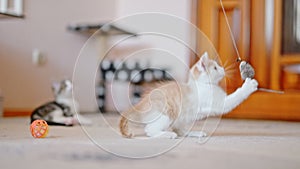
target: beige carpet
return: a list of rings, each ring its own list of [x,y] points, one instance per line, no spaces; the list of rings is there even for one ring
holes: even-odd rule
[[[106,169],[113,168],[126,168],[130,169],[137,168],[141,169],[166,168],[232,168],[241,169],[250,168],[277,169],[288,168],[300,169],[300,123],[290,122],[261,121],[245,120],[237,120],[221,119],[220,124],[217,119],[208,120],[205,122],[198,122],[194,128],[195,130],[199,130],[204,127],[207,132],[212,135],[205,139],[190,138],[173,140],[161,138],[151,139],[150,140],[140,135],[135,139],[125,139],[120,137],[116,131],[118,116],[114,115],[105,115],[106,121],[105,123],[99,115],[88,115],[94,122],[93,126],[82,127],[78,126],[72,127],[65,127],[51,126],[48,137],[43,139],[35,139],[30,135],[29,128],[29,118],[4,118],[0,119],[0,161],[1,169],[20,168],[38,168],[42,169],[53,168],[87,168],[85,169],[98,168]],[[113,155],[112,153],[125,156],[141,157],[161,154],[151,158],[141,159],[136,159],[124,158]],[[143,134],[140,130],[136,130],[137,134]],[[216,132],[212,131],[217,126]]]

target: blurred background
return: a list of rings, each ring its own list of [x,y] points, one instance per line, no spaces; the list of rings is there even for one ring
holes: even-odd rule
[[[158,12],[177,17],[193,24],[204,33],[218,52],[224,66],[228,66],[232,69],[231,74],[226,80],[226,88],[229,93],[242,84],[236,64],[237,53],[234,48],[229,29],[219,0],[191,0],[187,1],[173,0],[145,0],[141,1],[137,0],[65,0],[57,2],[49,0],[38,1],[30,0],[0,0],[0,105],[3,109],[2,116],[10,116],[29,115],[33,109],[43,103],[53,99],[51,88],[51,83],[67,78],[72,79],[76,60],[85,44],[89,40],[89,46],[85,48],[86,55],[97,58],[106,47],[115,42],[117,36],[128,35],[136,36],[135,33],[140,31],[138,27],[116,25],[109,27],[107,31],[112,33],[103,33],[88,40],[96,30],[105,24],[120,18],[139,13],[152,12]],[[253,65],[256,71],[256,77],[261,87],[286,91],[283,95],[271,93],[258,92],[226,117],[237,118],[271,119],[282,120],[300,120],[300,65],[300,0],[223,0],[224,7],[240,56]],[[127,75],[119,75],[122,83],[129,83],[127,79],[135,70],[153,68],[159,68],[159,72],[151,69],[141,75],[143,79],[138,80],[132,92],[138,99],[142,92],[139,87],[144,82],[150,82],[158,80],[170,80],[175,79],[185,82],[187,75],[187,69],[196,62],[199,57],[181,44],[177,44],[172,41],[159,41],[154,38],[137,36],[120,45],[109,53],[104,63],[99,64],[98,74],[96,82],[96,95],[98,102],[98,106],[92,105],[93,101],[83,97],[80,105],[82,112],[94,112],[100,108],[104,111],[113,111],[109,99],[110,94],[104,91],[110,77],[103,75],[110,71],[115,72],[113,65],[119,66]],[[180,31],[184,39],[194,45],[200,54],[203,49],[210,48],[187,26],[179,27],[171,24],[160,28],[167,31]],[[123,65],[119,61],[130,55],[135,55]],[[140,50],[153,48],[154,50]],[[81,91],[83,96],[86,91]],[[87,63],[86,68],[91,67]],[[82,74],[83,80],[86,75]],[[173,52],[168,52],[168,48]]]

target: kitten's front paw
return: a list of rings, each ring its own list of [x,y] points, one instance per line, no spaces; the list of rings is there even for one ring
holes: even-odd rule
[[[162,138],[166,138],[173,139],[177,138],[177,134],[174,132],[173,132],[166,131],[162,132],[155,136],[153,137]]]
[[[249,92],[249,94],[253,93],[254,92],[258,89],[258,82],[254,79],[246,78],[246,79],[242,87],[245,91]]]
[[[163,138],[164,137],[168,138],[173,139],[177,138],[177,134],[173,132],[167,132],[163,134]]]
[[[64,124],[67,126],[71,126],[74,125],[76,120],[72,117],[68,117],[64,120]]]

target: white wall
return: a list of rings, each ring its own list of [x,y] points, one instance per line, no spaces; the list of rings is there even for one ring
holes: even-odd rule
[[[187,0],[117,0],[117,16],[121,17],[122,16],[131,15],[136,13],[153,12],[158,12],[165,13],[173,15],[190,20],[191,6],[191,1]]]
[[[81,48],[88,38],[86,36],[66,30],[67,25],[71,23],[90,22],[101,22],[111,20],[115,17],[116,9],[116,4],[114,0],[64,0],[60,1],[46,0],[25,0],[24,5],[25,19],[6,19],[0,18],[0,87],[5,98],[4,107],[8,109],[27,109],[29,110],[46,101],[53,99],[50,87],[52,82],[64,78],[72,78],[74,64]],[[42,66],[37,66],[33,64],[31,55],[34,48],[38,48],[47,58],[47,63]]]
[[[168,36],[170,35],[185,41],[190,41],[189,21],[191,17],[191,1],[173,0],[146,0],[142,1],[138,0],[117,0],[117,16],[121,18],[117,23],[121,23],[122,26],[140,34],[144,32],[152,32],[164,34]],[[179,42],[174,39],[163,36],[157,35],[143,35],[136,39],[135,38],[136,44],[144,44],[143,50],[146,48],[155,48],[152,53],[148,51],[148,55],[144,55],[143,58],[148,58],[153,66],[158,67],[165,67],[170,68],[170,71],[177,80],[185,80],[186,72],[186,63],[188,66],[189,54],[189,49],[183,43]],[[154,13],[152,17],[151,14],[142,14],[145,13]],[[157,49],[162,49],[159,53]],[[130,47],[131,43],[129,43],[128,47]]]

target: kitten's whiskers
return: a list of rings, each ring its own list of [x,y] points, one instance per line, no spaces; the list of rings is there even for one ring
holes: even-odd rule
[[[232,64],[225,67],[225,71],[226,70],[236,69],[236,65],[237,67],[236,63],[232,63]]]
[[[225,77],[231,78],[230,79],[234,77],[234,75],[237,71],[233,69],[229,70],[226,70],[225,73]]]
[[[234,75],[235,75],[237,71],[237,67],[235,66],[237,66],[235,62],[231,64],[227,66],[226,66],[224,70],[225,70],[225,77],[228,79],[234,79]],[[229,63],[228,61],[226,64]]]

